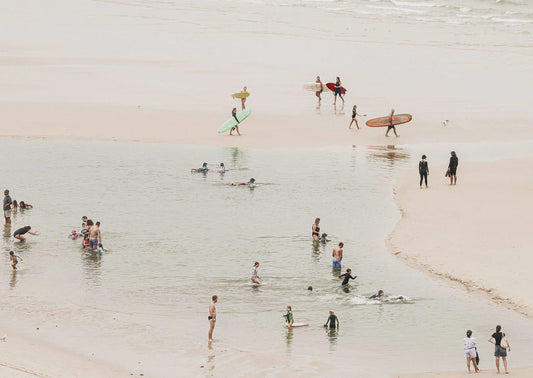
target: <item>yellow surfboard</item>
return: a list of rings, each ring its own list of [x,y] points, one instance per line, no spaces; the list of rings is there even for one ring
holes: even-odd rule
[[[233,99],[234,98],[236,98],[243,99],[241,98],[246,98],[251,94],[248,92],[240,92],[232,94]]]

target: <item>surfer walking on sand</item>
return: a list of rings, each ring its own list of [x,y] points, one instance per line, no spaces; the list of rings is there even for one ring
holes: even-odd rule
[[[232,128],[229,135],[232,135],[233,131],[236,130],[239,136],[241,135],[239,131],[238,124],[240,124],[240,122],[237,117],[236,115],[237,113],[237,108],[233,108],[232,113],[232,117],[236,120],[237,124],[238,125],[234,125],[236,126]]]
[[[340,269],[341,267],[341,261],[343,257],[343,249],[344,243],[340,242],[337,247],[334,248],[332,254],[333,259],[332,264],[334,269]]]
[[[357,129],[361,129],[360,128],[356,119],[357,113],[357,105],[354,105],[352,111],[352,117],[351,121],[349,125],[349,129],[353,128],[350,126],[355,122]]]
[[[209,342],[213,342],[212,336],[216,321],[216,309],[215,304],[217,303],[218,299],[217,295],[213,295],[212,298],[212,302],[210,303],[209,310],[209,314],[208,319],[210,323],[210,327],[208,335],[208,338]]]
[[[342,87],[340,77],[338,77],[336,78],[335,89],[335,97],[333,105],[336,105],[337,96],[338,94],[339,98],[343,101],[344,104],[344,100],[342,96]]]
[[[244,98],[241,98],[241,105],[243,111],[245,108],[246,97],[242,97]],[[243,93],[247,93],[247,88],[248,87],[244,86],[242,91],[240,92]]]
[[[321,99],[321,95],[323,91],[323,87],[324,87],[322,82],[319,75],[318,77],[317,75],[316,80],[317,88],[316,95],[318,99],[320,105]]]
[[[396,131],[395,126],[393,123],[393,118],[395,110],[393,109],[392,108],[390,115],[389,114],[390,120],[390,124],[387,129],[385,136],[388,137],[388,134],[391,129],[392,129],[396,137],[400,137],[399,136]]]
[[[449,175],[450,179],[450,185],[456,185],[457,178],[456,174],[458,165],[458,158],[456,155],[455,151],[452,151],[449,163],[447,175]]]
[[[428,187],[427,178],[429,174],[429,169],[426,155],[422,155],[422,159],[419,163],[420,184],[420,186],[421,190],[422,188],[423,180],[425,180],[426,189]]]

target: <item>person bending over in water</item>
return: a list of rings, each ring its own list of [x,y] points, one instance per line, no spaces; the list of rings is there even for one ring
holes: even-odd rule
[[[353,107],[352,113],[352,117],[351,121],[349,125],[349,129],[353,128],[350,126],[355,122],[357,129],[361,129],[360,128],[358,125],[357,118],[356,120],[357,112],[357,107],[355,104]]]
[[[321,243],[325,243],[330,241],[330,239],[327,239],[327,233],[323,233],[321,236],[320,241]]]
[[[344,100],[342,96],[342,91],[341,86],[342,88],[340,77],[338,77],[336,78],[335,89],[335,99],[333,104],[336,105],[337,96],[338,94],[339,98],[343,101],[344,104]]]
[[[329,328],[332,329],[338,329],[340,325],[340,323],[337,316],[336,315],[335,316],[333,311],[329,311],[329,316],[326,323],[325,322],[324,327],[327,327],[329,322]]]
[[[230,186],[244,186],[246,185],[251,186],[255,186],[255,180],[256,179],[252,178],[248,181],[250,182],[245,183],[241,182],[242,183],[231,183]]]
[[[287,313],[284,315],[283,315],[286,319],[286,320],[288,327],[288,328],[292,328],[292,326],[294,322],[292,310],[292,308],[291,306],[287,306],[286,311],[287,309]]]
[[[341,261],[343,257],[343,248],[342,250],[344,243],[340,242],[337,247],[334,248],[332,254],[333,259],[332,264],[333,264],[333,268],[338,269],[342,268],[341,267]]]
[[[39,235],[39,233],[30,231],[31,230],[31,226],[25,226],[27,227],[23,227],[16,230],[13,235],[14,237],[22,242],[25,242],[26,240],[24,236],[27,232],[28,233],[32,235]]]
[[[448,170],[447,174],[450,176],[450,185],[456,185],[457,178],[456,174],[458,165],[458,158],[456,155],[455,151],[452,151],[449,163]]]
[[[356,276],[352,277],[351,274],[351,270],[352,269],[348,268],[345,273],[339,276],[338,278],[341,279],[343,278],[342,286],[347,285],[350,279],[355,279],[358,277]]]
[[[22,209],[32,209],[33,207],[33,205],[26,203],[23,201],[21,201],[19,205],[19,208]]]
[[[241,97],[241,105],[243,111],[245,109],[245,105],[246,99],[244,96],[242,99]],[[247,93],[247,88],[248,87],[244,86],[242,91],[240,92],[243,93]]]
[[[320,232],[320,228],[319,226],[320,222],[320,218],[316,218],[314,223],[312,226],[312,237],[314,241],[318,241],[319,240]]]
[[[390,120],[390,124],[387,128],[387,132],[386,132],[385,136],[388,137],[388,134],[391,129],[392,129],[396,137],[400,137],[399,136],[396,131],[395,126],[393,123],[393,116],[395,111],[396,110],[392,109],[390,115],[389,114]]]
[[[316,79],[317,89],[316,93],[315,93],[318,99],[319,103],[321,102],[321,96],[324,87],[322,82],[321,81],[320,76],[317,76]],[[319,85],[319,89],[318,89],[318,85]]]
[[[17,268],[18,260],[19,258],[22,259],[20,256],[16,255],[15,255],[13,251],[10,251],[10,257],[11,263],[13,270],[16,270]]]
[[[239,126],[240,122],[237,117],[237,108],[233,108],[232,113],[232,117],[236,120],[237,124],[238,125],[234,125],[236,126],[232,128],[229,135],[232,135],[233,131],[236,130],[239,136],[241,135],[239,131],[238,124]]]
[[[426,155],[422,155],[422,159],[419,163],[420,184],[420,186],[421,190],[422,188],[423,180],[425,180],[426,189],[428,187],[427,178],[429,174],[429,169]]]
[[[259,282],[258,272],[259,262],[255,262],[253,267],[252,269],[252,273],[251,280],[252,282],[257,284],[261,284],[260,280]]]
[[[368,298],[371,299],[379,299],[383,298],[384,294],[384,291],[383,290],[379,290],[378,293],[373,295]]]

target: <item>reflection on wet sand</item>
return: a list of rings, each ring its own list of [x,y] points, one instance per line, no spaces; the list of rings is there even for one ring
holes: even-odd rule
[[[396,162],[400,162],[408,160],[410,157],[409,151],[394,145],[389,145],[385,146],[367,146],[367,160],[370,162],[376,162],[380,163],[384,162],[388,163],[390,167],[394,167]]]
[[[329,346],[330,351],[335,351],[337,346],[338,332],[338,330],[336,328],[324,327],[327,336],[330,343],[330,348]]]
[[[83,265],[84,269],[86,278],[88,282],[96,286],[100,286],[101,273],[102,264],[102,260],[101,253],[85,248],[82,253]]]

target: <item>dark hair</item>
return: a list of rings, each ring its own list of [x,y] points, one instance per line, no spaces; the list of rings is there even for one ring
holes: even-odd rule
[[[82,215],[82,219],[87,219],[87,216],[84,215],[83,217]]]
[[[213,295],[212,298],[212,300],[215,300],[219,297],[217,295]]]
[[[308,286],[308,290],[312,291],[313,290],[312,286]]]
[[[27,228],[29,231],[31,228],[31,226],[27,226],[24,228]]]
[[[342,242],[340,242],[339,245],[340,246],[342,246],[340,247],[344,246],[344,243]]]
[[[496,327],[496,331],[497,333],[501,331],[501,325],[497,325]]]
[[[99,247],[103,247],[102,243],[99,243],[98,245]]]
[[[455,151],[451,151],[451,154],[454,156],[456,156],[456,152]]]
[[[203,166],[207,166],[207,163],[205,162],[204,161]]]
[[[260,263],[256,261],[254,264],[254,265],[258,265]]]
[[[12,251],[9,252],[10,255],[14,255],[14,252]]]
[[[382,294],[385,292],[383,290],[379,290],[378,293],[378,294]]]
[[[466,335],[467,337],[471,337],[472,333],[472,331],[471,330],[467,330]]]
[[[292,307],[290,305],[286,306],[290,309],[288,310],[292,310]]]
[[[97,221],[96,224],[98,226],[100,226],[101,223],[99,222],[101,221]]]
[[[351,271],[350,267],[349,269],[348,267],[346,271],[347,272]]]
[[[252,177],[249,181],[250,183],[254,183],[255,181],[254,177],[253,179]]]
[[[426,155],[422,155],[422,159],[426,159],[428,157]]]
[[[317,221],[320,221],[320,218],[317,217],[315,220],[315,224]]]
[[[220,166],[224,166],[224,163],[222,162],[221,161]]]
[[[90,226],[94,225],[93,221],[90,219],[87,221],[87,225],[91,225]]]

